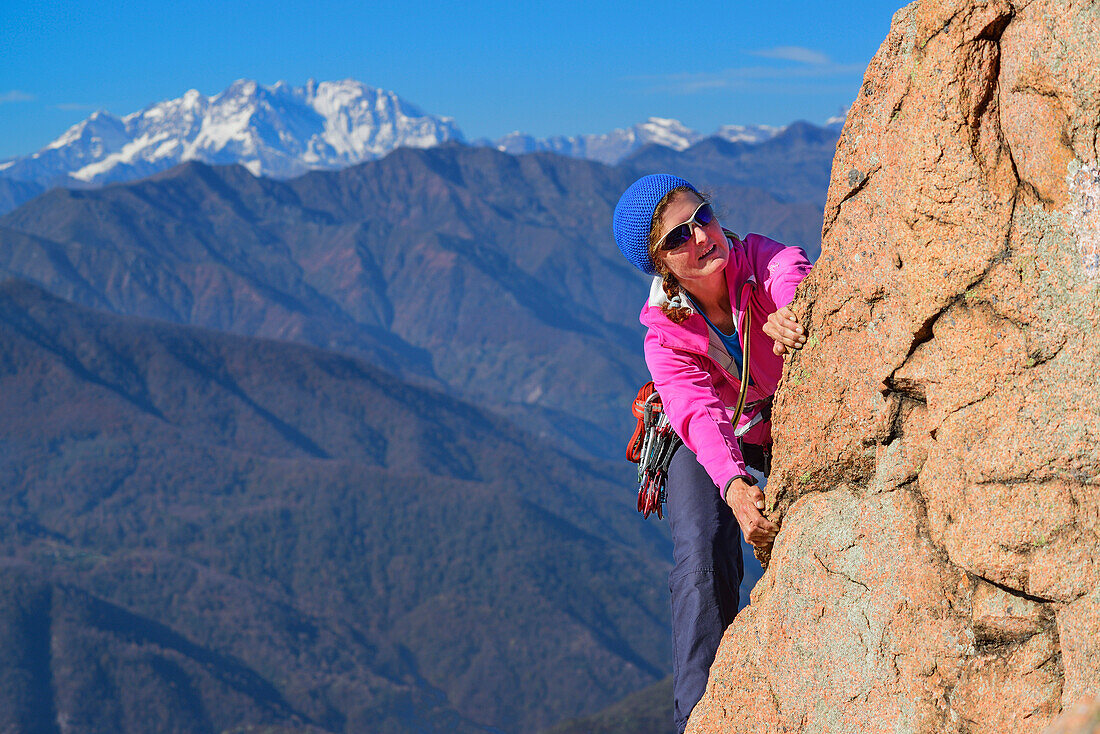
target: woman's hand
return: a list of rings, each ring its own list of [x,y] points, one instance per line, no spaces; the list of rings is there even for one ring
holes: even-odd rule
[[[806,340],[805,331],[792,311],[786,306],[769,315],[767,322],[762,327],[763,332],[774,340],[773,352],[777,355],[783,355],[794,349],[801,349]]]
[[[764,494],[756,487],[749,484],[740,478],[734,478],[727,487],[725,500],[733,512],[741,528],[746,541],[755,547],[770,547],[780,527],[764,517],[761,511],[765,508]]]

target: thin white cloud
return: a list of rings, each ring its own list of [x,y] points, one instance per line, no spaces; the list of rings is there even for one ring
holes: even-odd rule
[[[18,90],[11,90],[6,92],[0,93],[0,104],[32,101],[36,99],[35,95]]]
[[[716,90],[761,88],[778,83],[829,79],[861,74],[866,67],[859,64],[841,64],[830,63],[781,68],[764,66],[731,68],[716,72],[698,73],[683,73],[638,77],[633,77],[634,81],[646,83],[648,92],[655,93],[690,94]]]
[[[814,65],[831,65],[832,61],[826,54],[803,47],[795,46],[780,46],[772,48],[748,52],[752,55],[765,58],[777,59],[797,62]]]

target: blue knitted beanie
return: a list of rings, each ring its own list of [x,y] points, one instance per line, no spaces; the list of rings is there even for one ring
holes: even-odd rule
[[[696,191],[694,187],[684,179],[668,174],[651,174],[638,179],[621,196],[614,211],[613,222],[614,237],[620,250],[629,262],[648,275],[657,275],[648,251],[648,241],[654,210],[662,198],[675,188],[686,186]]]

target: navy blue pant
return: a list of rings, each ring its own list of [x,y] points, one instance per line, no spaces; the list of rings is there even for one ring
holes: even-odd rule
[[[744,574],[741,543],[741,532],[735,517],[709,476],[686,446],[680,446],[673,458],[667,474],[665,507],[673,539],[674,567],[669,577],[672,605],[674,714],[677,733],[683,734],[690,713],[705,691],[711,666],[725,630],[732,622],[737,612],[739,587]]]

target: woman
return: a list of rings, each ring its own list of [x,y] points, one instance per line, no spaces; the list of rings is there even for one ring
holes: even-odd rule
[[[675,565],[669,579],[672,600],[675,718],[678,732],[683,732],[692,709],[704,693],[710,668],[724,631],[736,614],[743,570],[738,528],[751,545],[768,548],[779,528],[763,516],[764,497],[746,468],[746,462],[766,474],[770,467],[770,400],[782,375],[783,355],[804,345],[805,333],[788,306],[811,265],[802,251],[752,233],[742,240],[722,228],[709,203],[689,182],[670,174],[644,176],[629,187],[616,206],[613,226],[617,244],[628,260],[642,271],[656,276],[640,320],[648,329],[644,347],[647,364],[671,424],[685,445],[676,452],[668,471],[666,508],[673,540]],[[742,392],[743,354],[747,331],[748,383]]]

